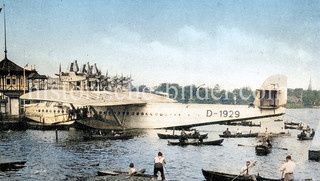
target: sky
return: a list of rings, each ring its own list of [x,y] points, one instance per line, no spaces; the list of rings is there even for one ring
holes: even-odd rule
[[[259,88],[265,79],[274,74],[283,74],[288,77],[288,88],[302,88],[307,89],[311,77],[313,89],[320,90],[320,0],[302,0],[224,0],[218,1],[194,0],[105,0],[24,0],[2,1],[0,3],[6,5],[5,9],[7,25],[7,42],[8,58],[21,66],[28,64],[35,65],[39,73],[52,76],[59,71],[59,64],[63,65],[62,70],[66,71],[69,63],[77,59],[80,64],[88,62],[97,64],[104,74],[107,70],[110,75],[132,75],[135,85],[155,86],[163,82],[177,83],[181,85],[205,85],[211,87],[218,83],[222,89],[233,89],[248,86],[254,89]],[[0,49],[4,49],[3,28],[0,28]],[[3,10],[0,14],[0,26],[3,27]],[[5,57],[2,50],[0,57]]]

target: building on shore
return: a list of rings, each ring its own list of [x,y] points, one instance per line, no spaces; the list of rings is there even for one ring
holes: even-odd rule
[[[46,84],[47,78],[45,75],[39,75],[34,67],[25,66],[24,69],[10,60],[6,56],[0,63],[0,113],[5,114],[12,115],[16,115],[16,116],[20,115],[22,110],[20,109],[23,103],[20,103],[19,97],[24,93],[35,90],[42,90],[46,88]]]
[[[70,63],[66,72],[62,72],[60,64],[59,73],[55,74],[58,77],[48,77],[48,89],[80,90],[91,91],[127,91],[131,89],[131,83],[132,81],[131,76],[116,76],[118,75],[112,77],[108,75],[108,71],[104,76],[96,64],[92,65],[91,66],[89,62],[84,64],[80,67],[76,59],[75,61]]]

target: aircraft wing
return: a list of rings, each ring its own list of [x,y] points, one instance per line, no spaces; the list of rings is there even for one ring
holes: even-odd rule
[[[98,91],[85,91],[75,90],[71,91],[59,90],[42,90],[40,91],[36,91],[27,93],[21,96],[20,99],[29,100],[36,100],[54,102],[59,102],[68,103],[81,106],[110,106],[131,105],[144,105],[148,103],[172,103],[177,101],[166,97],[144,92],[120,92]]]

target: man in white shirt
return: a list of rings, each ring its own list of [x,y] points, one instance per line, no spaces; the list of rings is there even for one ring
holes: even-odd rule
[[[164,169],[164,165],[166,164],[165,159],[163,156],[164,155],[160,152],[159,152],[157,157],[155,157],[154,166],[154,177],[158,177],[157,176],[158,171],[160,171],[162,180],[164,181],[165,180]]]
[[[133,174],[137,173],[137,171],[134,167],[134,164],[132,163],[130,163],[129,168],[129,174],[128,172],[129,176],[135,175]]]
[[[281,166],[280,170],[284,175],[284,181],[293,181],[294,179],[293,173],[295,169],[296,165],[291,159],[291,156],[290,155],[286,157],[286,163],[285,163]]]

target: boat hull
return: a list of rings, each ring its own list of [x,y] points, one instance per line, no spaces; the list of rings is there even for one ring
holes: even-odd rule
[[[180,139],[181,137],[181,135],[173,135],[165,134],[157,133],[157,134],[160,139]],[[198,139],[199,137],[199,136],[191,134],[187,134],[183,137],[185,137],[189,139]],[[200,138],[204,139],[208,138],[208,134],[202,134],[204,135],[200,135]]]
[[[251,181],[255,180],[253,178],[255,177],[257,181],[280,181],[280,179],[271,179],[265,178],[258,176],[247,175],[247,176],[242,175],[240,176],[232,174],[229,174],[217,172],[205,170],[202,169],[203,176],[205,177],[207,181],[232,181],[230,180],[239,181]]]
[[[219,139],[219,140],[210,141],[202,142],[197,142],[199,141],[193,142],[187,142],[183,143],[179,142],[174,142],[168,141],[168,145],[173,145],[184,146],[191,145],[195,146],[208,145],[221,145],[221,144],[223,141],[223,139]]]
[[[226,138],[242,138],[257,137],[258,135],[258,133],[254,133],[250,134],[244,134],[236,135],[238,134],[230,135],[219,135],[219,137]]]

